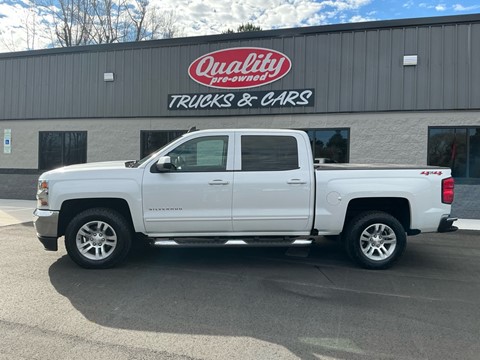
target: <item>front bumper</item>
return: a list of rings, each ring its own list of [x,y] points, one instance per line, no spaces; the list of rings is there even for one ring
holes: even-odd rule
[[[40,241],[45,246],[45,250],[54,251],[58,251],[58,245],[57,241],[58,237],[58,232],[59,211],[44,210],[36,209],[33,214],[34,216],[34,226],[36,230],[37,236]]]
[[[458,220],[458,218],[453,218],[447,215],[443,215],[438,228],[437,231],[442,233],[445,232],[452,232],[458,230],[458,227],[454,226],[453,225],[454,222]]]

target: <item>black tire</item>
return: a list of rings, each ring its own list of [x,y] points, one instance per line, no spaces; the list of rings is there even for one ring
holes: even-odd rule
[[[70,222],[67,227],[65,235],[65,244],[67,252],[70,257],[75,263],[84,268],[93,269],[103,269],[112,267],[125,259],[130,250],[133,234],[131,226],[123,216],[114,210],[106,208],[93,208],[84,211],[74,217]]]
[[[399,221],[394,217],[388,213],[377,211],[370,211],[361,213],[351,220],[345,229],[344,233],[345,247],[350,258],[362,267],[369,269],[385,269],[390,267],[404,254],[406,247],[406,234],[405,230]]]

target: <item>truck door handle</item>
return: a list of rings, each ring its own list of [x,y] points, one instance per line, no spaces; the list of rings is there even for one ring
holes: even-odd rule
[[[308,182],[304,181],[300,180],[302,179],[291,179],[287,181],[287,184],[305,184]]]
[[[225,181],[220,179],[216,179],[211,181],[210,180],[209,185],[228,185],[229,183],[229,181]]]

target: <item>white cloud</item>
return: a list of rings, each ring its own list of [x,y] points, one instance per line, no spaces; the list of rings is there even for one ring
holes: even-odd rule
[[[307,0],[232,0],[228,2],[215,0],[152,0],[152,3],[157,3],[160,8],[168,10],[175,10],[177,14],[181,14],[178,20],[179,27],[183,29],[186,36],[197,35],[204,35],[220,33],[228,28],[235,28],[244,23],[250,22],[264,30],[270,29],[318,25],[325,24],[339,15],[343,12],[358,10],[369,4],[374,0],[327,0],[323,1]],[[191,29],[194,23],[195,30]]]
[[[463,12],[464,11],[471,11],[475,10],[480,9],[480,5],[464,6],[460,4],[455,4],[453,7],[454,10],[457,11]]]
[[[354,22],[352,23],[361,22],[374,21],[377,19],[370,17],[365,17],[360,15],[356,15],[351,17],[349,22]]]
[[[439,4],[435,6],[435,10],[440,11],[445,11],[447,9],[445,4]]]

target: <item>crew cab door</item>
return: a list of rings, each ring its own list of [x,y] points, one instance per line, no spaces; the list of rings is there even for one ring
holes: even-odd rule
[[[230,135],[210,133],[192,137],[181,143],[167,154],[175,167],[169,172],[158,173],[155,164],[145,171],[143,183],[143,206],[145,226],[148,233],[152,234],[177,233],[203,233],[228,232],[232,231],[231,211],[232,207],[234,135]]]
[[[232,218],[233,216],[233,231],[238,232],[278,232],[283,233],[305,231],[309,231],[312,225],[313,211],[313,160],[310,152],[306,151],[305,146],[309,146],[299,133],[285,132],[260,133],[249,132],[236,134],[236,144],[235,167]]]

